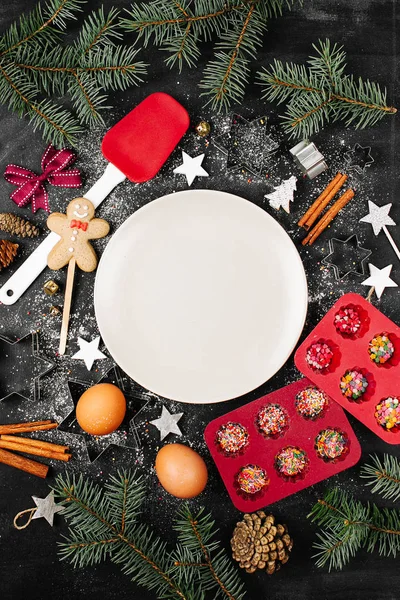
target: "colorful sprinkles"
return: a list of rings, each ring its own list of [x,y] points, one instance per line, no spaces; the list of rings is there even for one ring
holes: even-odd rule
[[[307,453],[303,450],[294,446],[287,446],[280,451],[275,457],[275,467],[278,473],[284,477],[293,478],[303,474],[308,465],[308,460]]]
[[[258,428],[264,435],[272,437],[282,435],[289,425],[289,418],[287,412],[278,404],[268,404],[260,410],[257,416],[256,423]]]
[[[314,386],[309,386],[297,393],[295,400],[295,407],[298,413],[304,418],[309,420],[313,420],[321,416],[328,405],[329,401],[327,396],[325,393]]]
[[[338,332],[344,335],[354,335],[360,330],[361,326],[361,320],[358,311],[353,308],[349,306],[350,307],[341,308],[336,314],[334,318],[334,326]]]
[[[241,468],[237,476],[237,482],[241,491],[247,494],[255,494],[261,491],[269,485],[269,478],[266,471],[257,465],[249,464]]]
[[[359,400],[363,395],[366,391],[368,387],[368,383],[367,379],[360,371],[354,370],[349,370],[341,377],[340,387],[342,394],[350,400]]]
[[[393,357],[394,351],[394,346],[387,334],[382,333],[382,334],[375,336],[369,343],[369,348],[368,350],[370,359],[377,364],[384,364]]]
[[[216,434],[216,442],[224,453],[230,455],[234,455],[243,450],[248,445],[249,437],[247,429],[241,424],[232,422],[228,422],[220,427]]]
[[[379,425],[385,429],[393,432],[397,431],[400,427],[400,399],[397,397],[388,397],[381,400],[379,404],[375,408],[375,417]]]
[[[333,352],[327,343],[323,342],[316,342],[309,347],[306,354],[306,361],[309,366],[316,370],[323,370],[328,368],[332,361],[333,357]]]
[[[331,461],[341,457],[348,452],[349,446],[348,438],[345,433],[337,429],[332,428],[328,428],[321,431],[317,436],[315,440],[315,449],[318,456],[325,460]]]

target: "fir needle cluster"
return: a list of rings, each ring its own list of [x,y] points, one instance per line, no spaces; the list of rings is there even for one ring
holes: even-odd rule
[[[225,598],[229,600],[241,600],[244,596],[243,585],[234,566],[215,538],[214,522],[202,509],[194,516],[186,503],[178,512],[174,526],[178,540],[175,550],[170,551],[166,543],[157,536],[151,528],[141,522],[140,509],[146,497],[146,491],[142,479],[131,472],[118,472],[117,476],[111,476],[104,488],[81,476],[59,475],[54,486],[55,496],[65,508],[63,514],[69,524],[69,535],[60,545],[60,554],[77,568],[98,564],[108,558],[136,583],[154,592],[156,598],[168,600],[204,600],[208,598]]]
[[[40,129],[45,140],[57,145],[67,142],[74,144],[76,137],[84,128],[102,120],[101,111],[107,108],[107,90],[122,90],[129,86],[139,84],[145,71],[145,64],[136,60],[137,47],[120,45],[121,33],[118,29],[118,10],[112,9],[106,14],[102,7],[84,19],[77,39],[69,45],[61,45],[62,38],[71,20],[75,20],[86,0],[47,0],[45,4],[38,4],[31,13],[21,15],[19,21],[13,24],[0,39],[0,102],[21,117],[27,117],[35,129]],[[69,96],[72,106],[71,111],[54,99],[63,96]]]
[[[282,118],[286,132],[292,137],[306,138],[318,132],[329,122],[344,121],[346,127],[353,126],[358,129],[373,126],[388,114],[395,114],[397,109],[386,104],[387,92],[376,83],[345,74],[346,54],[341,47],[326,40],[320,41],[318,45],[312,45],[317,55],[310,57],[307,66],[275,60],[273,64],[258,73],[258,80],[262,87],[263,97],[271,102],[286,103],[286,111]]]
[[[317,534],[318,541],[313,545],[317,551],[315,555],[317,566],[322,567],[328,565],[329,569],[342,569],[361,548],[366,548],[369,553],[377,549],[381,555],[388,557],[396,557],[400,550],[400,511],[394,509],[380,508],[373,504],[364,504],[342,490],[336,488],[327,492],[323,499],[319,499],[308,516],[321,527],[321,532]],[[380,494],[385,498],[396,500],[400,497],[400,463],[394,456],[384,455],[382,462],[378,457],[372,457],[372,463],[362,466],[361,477],[368,479],[367,485],[372,485],[372,491]]]
[[[136,33],[146,47],[150,42],[167,52],[166,64],[171,67],[177,65],[180,71],[185,63],[188,67],[196,67],[201,54],[201,44],[217,40],[214,46],[213,57],[205,68],[200,86],[202,94],[214,110],[228,110],[231,104],[241,102],[250,76],[250,61],[257,58],[257,51],[262,45],[269,18],[281,16],[285,8],[291,9],[296,0],[182,0],[152,0],[133,4],[126,18],[121,19],[122,26],[127,30]]]

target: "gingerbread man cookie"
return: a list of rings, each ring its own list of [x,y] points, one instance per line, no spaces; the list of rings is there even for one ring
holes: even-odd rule
[[[61,239],[54,247],[48,255],[48,265],[50,269],[57,270],[68,264],[73,256],[77,265],[82,271],[89,272],[96,270],[98,260],[95,252],[89,240],[105,237],[109,232],[109,225],[104,219],[94,218],[95,209],[92,203],[85,198],[76,198],[70,202],[67,208],[66,214],[58,213],[51,213],[47,220],[47,225],[50,230],[60,235]]]

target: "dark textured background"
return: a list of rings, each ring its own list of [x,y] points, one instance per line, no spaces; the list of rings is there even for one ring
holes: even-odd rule
[[[383,234],[375,239],[370,226],[357,223],[367,212],[368,198],[382,204],[393,201],[391,216],[400,224],[397,130],[399,117],[388,118],[374,129],[358,133],[335,125],[314,138],[332,168],[314,182],[302,181],[291,215],[274,213],[298,246],[302,235],[294,223],[343,161],[343,153],[356,142],[371,146],[375,162],[365,178],[356,199],[312,250],[300,249],[308,276],[310,300],[305,336],[334,301],[347,291],[368,292],[359,282],[363,279],[351,276],[347,282],[336,283],[331,271],[320,267],[330,234],[343,239],[356,230],[364,246],[373,250],[372,262],[379,267],[394,262],[392,276],[400,284],[400,266]],[[64,469],[53,465],[46,482],[0,464],[0,596],[5,600],[58,598],[150,599],[155,596],[132,584],[117,568],[107,563],[80,571],[57,559],[57,543],[66,526],[59,516],[53,529],[43,520],[34,521],[28,529],[19,533],[11,526],[15,513],[32,505],[31,495],[46,496],[53,475]],[[390,104],[400,105],[397,68],[396,31],[400,22],[395,0],[304,0],[304,7],[270,22],[263,49],[257,54],[260,65],[267,65],[274,57],[302,62],[310,52],[312,42],[327,37],[346,45],[349,70],[387,85]],[[373,498],[358,478],[359,466],[273,505],[272,509],[278,518],[287,522],[296,543],[289,564],[270,579],[262,573],[244,577],[249,599],[296,600],[327,600],[332,598],[394,600],[400,597],[398,561],[361,552],[342,572],[330,573],[316,568],[311,557],[316,528],[305,519],[312,505],[328,485],[338,485],[367,501]],[[137,466],[146,479],[150,495],[142,516],[161,535],[173,541],[171,515],[180,503],[160,490],[151,467],[158,447],[158,433],[145,422],[160,415],[161,400],[153,397],[137,422],[143,446],[138,451],[112,447],[90,466],[80,439],[56,432],[48,437],[70,442],[76,457],[67,469],[87,474],[100,482],[118,466]],[[91,338],[96,334],[91,292],[95,275],[79,274],[77,278],[68,354],[44,380],[40,403],[14,396],[0,405],[0,422],[39,416],[65,417],[72,406],[65,384],[68,376],[91,381],[88,372],[69,357],[77,350],[76,335]],[[185,411],[181,422],[183,437],[166,440],[190,443],[205,456],[211,473],[207,490],[192,506],[203,504],[215,515],[225,547],[239,514],[233,507],[201,439],[204,426],[215,417],[298,378],[292,358],[278,374],[258,390],[240,400],[203,408],[164,402],[173,412]],[[104,116],[108,127],[153,90],[170,92],[187,107],[194,124],[200,115],[211,119],[216,132],[224,120],[204,110],[197,89],[201,68],[179,74],[164,67],[162,52],[149,50],[141,55],[151,66],[144,85],[113,97],[114,109]],[[55,356],[59,324],[47,314],[51,302],[40,290],[49,273],[44,273],[14,307],[0,307],[0,332],[17,338],[39,327],[44,351],[51,359]],[[103,204],[99,213],[110,221],[113,230],[138,207],[167,192],[186,188],[183,178],[174,178],[171,168],[180,162],[180,152],[175,153],[156,180],[139,187],[124,182]],[[11,161],[37,170],[45,144],[31,128],[1,107],[0,171]],[[197,179],[192,187],[220,189],[237,193],[273,212],[262,197],[269,189],[264,181],[226,173],[223,159],[211,142],[204,165],[211,175],[208,179]],[[87,188],[101,174],[104,163],[98,150],[103,128],[79,141],[78,153]],[[371,452],[400,454],[398,448],[387,445],[354,419],[349,417],[363,448],[363,461]],[[0,29],[4,29],[23,11],[34,7],[34,0],[2,0],[0,7]],[[1,357],[0,372],[4,387],[20,389],[28,368],[28,358],[10,371]],[[259,99],[259,87],[250,86],[239,112],[248,118],[262,114],[268,109]],[[388,289],[376,305],[399,324],[399,290]],[[285,158],[279,166],[270,165],[270,176],[273,183],[297,169]],[[67,190],[49,190],[52,209],[61,209],[72,196]],[[206,147],[190,131],[180,145],[191,154]],[[14,210],[9,198],[10,186],[0,179],[0,210]],[[23,241],[17,267],[37,242]],[[99,380],[111,360],[98,363],[92,379]],[[45,216],[41,210],[33,220],[44,227]],[[125,6],[129,3],[106,0],[104,6]],[[0,285],[7,279],[12,270],[0,274]],[[66,273],[58,273],[56,278],[62,285]],[[400,243],[398,229],[392,228],[394,238]],[[96,8],[101,2],[88,3]],[[144,390],[136,390],[145,399]],[[19,213],[30,215],[28,209]]]

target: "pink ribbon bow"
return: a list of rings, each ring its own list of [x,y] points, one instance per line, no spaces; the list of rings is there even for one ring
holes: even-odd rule
[[[10,197],[19,207],[23,207],[32,202],[32,210],[34,213],[41,208],[50,213],[48,201],[48,194],[44,185],[45,180],[53,186],[77,188],[81,186],[81,177],[78,169],[67,169],[67,167],[75,162],[77,156],[70,150],[66,149],[56,150],[50,143],[44,153],[41,162],[42,173],[38,175],[32,171],[18,165],[10,164],[6,167],[4,177],[8,182],[18,186],[16,190],[12,193]]]

